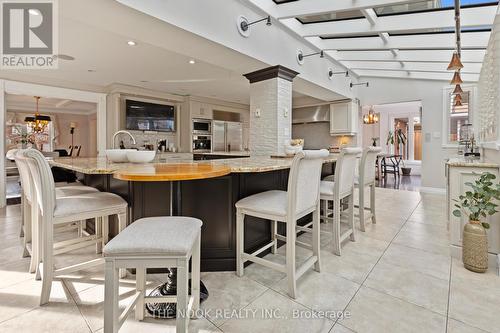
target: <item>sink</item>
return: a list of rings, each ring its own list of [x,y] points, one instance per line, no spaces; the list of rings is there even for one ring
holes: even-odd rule
[[[131,150],[133,151],[127,151],[126,155],[129,162],[136,163],[146,163],[150,162],[155,158],[156,152],[157,151],[142,150],[144,151]]]
[[[128,162],[129,161],[127,157],[127,152],[134,151],[136,151],[132,149],[108,149],[105,151],[107,159],[111,161],[111,162],[120,163]]]

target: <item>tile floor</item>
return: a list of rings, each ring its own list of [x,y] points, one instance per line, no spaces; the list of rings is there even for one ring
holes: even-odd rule
[[[365,233],[357,232],[357,241],[345,243],[341,258],[332,254],[329,236],[322,233],[322,273],[308,272],[298,281],[298,297],[294,301],[286,295],[286,280],[283,274],[254,264],[245,269],[245,277],[239,278],[232,272],[203,273],[202,278],[211,293],[209,299],[202,304],[203,316],[191,322],[190,331],[195,332],[448,332],[500,332],[500,279],[492,272],[477,274],[465,270],[459,261],[451,259],[449,255],[443,196],[377,188],[377,225],[369,224]],[[22,249],[19,237],[20,206],[9,206],[0,211],[0,332],[52,332],[102,332],[103,320],[103,274],[100,268],[62,279],[54,283],[50,304],[42,307],[38,306],[40,284],[27,271],[29,258],[21,258]],[[175,323],[171,320],[148,319],[144,322],[138,322],[131,316],[119,332],[175,332]],[[135,285],[131,277],[123,280],[120,290],[122,307]],[[96,256],[89,250],[84,250],[58,258],[58,263],[69,262],[76,257],[81,258]],[[149,275],[150,286],[154,287],[163,279],[163,275]],[[308,252],[299,249],[297,255],[299,262]],[[271,260],[284,261],[279,255],[267,255]],[[310,235],[301,235],[305,242]]]

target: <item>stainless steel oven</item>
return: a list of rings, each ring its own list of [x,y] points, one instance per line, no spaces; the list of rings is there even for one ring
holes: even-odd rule
[[[203,119],[193,119],[192,122],[192,133],[196,135],[211,135],[212,133],[212,122],[211,120]]]
[[[192,148],[193,153],[207,152],[211,152],[212,150],[212,136],[208,135],[193,135]]]

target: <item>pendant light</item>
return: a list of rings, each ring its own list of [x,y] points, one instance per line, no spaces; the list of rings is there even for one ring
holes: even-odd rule
[[[38,96],[34,96],[34,97],[36,101],[36,109],[34,117],[33,116],[29,116],[25,118],[25,121],[30,128],[31,128],[33,132],[38,133],[44,132],[51,120],[50,116],[42,115],[40,115],[39,110],[39,103],[40,97]]]
[[[454,95],[460,94],[464,93],[464,92],[461,87],[460,84],[456,84],[455,88],[453,92]]]
[[[459,70],[458,72],[457,70],[454,74],[454,75],[450,83],[452,85],[458,85],[463,83],[462,79],[461,78]]]
[[[462,106],[462,104],[461,100],[455,100],[454,107],[458,107]]]
[[[460,94],[456,94],[458,95],[455,95],[455,101],[462,101],[462,96]]]
[[[454,70],[456,71],[461,69],[464,67],[460,59],[460,57],[458,54],[458,52],[454,52],[450,63],[447,68],[447,70]]]

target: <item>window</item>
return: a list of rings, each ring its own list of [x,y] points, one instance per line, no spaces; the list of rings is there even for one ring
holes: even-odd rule
[[[474,95],[475,87],[466,87],[462,85],[463,92],[461,95],[461,105],[456,105],[455,96],[452,92],[453,88],[446,88],[444,96],[445,100],[445,111],[444,113],[446,118],[443,121],[443,145],[458,145],[460,138],[460,132],[462,127],[466,124],[473,124],[473,117]]]

